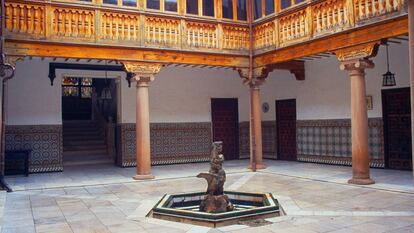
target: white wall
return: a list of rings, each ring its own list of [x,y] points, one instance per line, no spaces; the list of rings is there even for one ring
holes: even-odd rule
[[[150,97],[150,122],[211,122],[210,98],[239,98],[239,121],[249,121],[249,101],[248,88],[244,86],[237,72],[233,70],[222,70],[199,68],[168,67],[161,70],[149,87]],[[275,71],[270,74],[266,82],[262,87],[262,102],[268,102],[270,106],[270,111],[262,114],[263,120],[275,120],[275,100],[295,98],[297,102],[297,113],[298,119],[327,119],[350,118],[350,83],[347,71],[339,71],[339,61],[333,56],[329,58],[318,59],[306,62],[306,81],[297,81],[289,71]],[[27,59],[18,63],[15,77],[8,82],[7,99],[7,124],[16,125],[61,124],[61,78],[65,75],[74,75],[105,78],[105,72],[70,70],[57,70],[54,86],[50,86],[50,82],[48,78],[48,64],[52,60]],[[386,72],[385,50],[383,46],[374,60],[376,67],[367,71],[367,95],[373,95],[373,110],[369,110],[369,117],[381,117],[381,96],[382,74]],[[396,74],[398,88],[409,86],[408,48],[405,43],[400,45],[392,44],[390,47],[391,71]],[[121,94],[120,118],[122,123],[135,123],[135,87],[128,88],[123,72],[108,72],[108,76],[112,78],[119,78]]]

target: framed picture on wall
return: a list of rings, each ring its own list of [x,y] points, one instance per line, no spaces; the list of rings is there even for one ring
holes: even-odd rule
[[[368,110],[372,110],[373,108],[373,100],[371,95],[370,95],[366,96],[367,111]]]

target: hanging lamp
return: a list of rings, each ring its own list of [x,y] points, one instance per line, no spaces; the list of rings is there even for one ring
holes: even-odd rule
[[[108,77],[107,73],[107,69],[105,69],[105,87],[102,89],[101,94],[101,99],[105,100],[109,100],[112,99],[111,89],[108,86],[107,81]],[[105,66],[107,65],[107,61],[105,61]]]
[[[391,72],[390,73],[389,64],[389,59],[388,44],[386,44],[386,48],[387,62],[387,72],[382,75],[383,77],[383,87],[395,86],[396,85],[395,74]]]

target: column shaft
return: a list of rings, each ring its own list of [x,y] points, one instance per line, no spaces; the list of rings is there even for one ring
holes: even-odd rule
[[[253,156],[255,156],[256,169],[263,169],[267,167],[263,164],[262,143],[262,139],[261,112],[260,89],[258,86],[254,85],[249,88],[251,102],[250,133],[250,163],[249,168],[252,168],[253,164]]]
[[[409,0],[408,3],[408,8],[409,30],[409,51],[410,77],[411,105],[411,129],[412,149],[412,159],[413,177],[414,175],[414,123],[414,2],[413,0]]]
[[[149,179],[154,178],[151,174],[151,168],[150,145],[150,135],[149,112],[149,103],[148,86],[148,82],[142,81],[138,81],[136,87],[137,87],[136,106],[136,154],[137,170],[137,174],[133,179]]]
[[[365,79],[365,74],[363,69],[355,69],[350,71],[351,87],[351,113],[352,147],[352,162],[353,178],[348,181],[349,183],[358,184],[372,184],[375,182],[370,178],[369,171],[369,164],[368,141],[368,122],[366,102]]]

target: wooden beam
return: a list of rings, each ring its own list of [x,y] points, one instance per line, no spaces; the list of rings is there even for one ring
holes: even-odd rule
[[[207,65],[233,67],[248,67],[248,58],[242,55],[216,54],[197,52],[168,51],[164,50],[127,48],[103,46],[66,44],[33,42],[14,40],[7,40],[5,49],[7,55],[33,56],[46,57],[58,57],[69,59],[87,59],[110,60],[137,61],[168,63],[174,63],[194,65]]]
[[[406,15],[386,22],[382,22],[354,29],[341,33],[333,34],[333,35],[295,45],[290,46],[272,51],[264,54],[257,55],[255,58],[255,67],[265,66],[263,65],[278,63],[295,59],[303,59],[303,57],[321,53],[330,52],[339,49],[389,38],[390,38],[408,34],[408,20]]]

